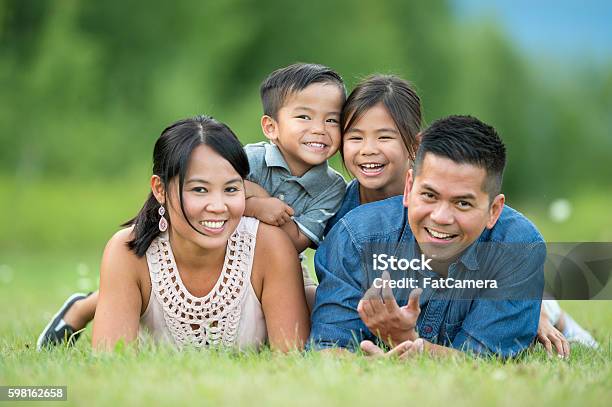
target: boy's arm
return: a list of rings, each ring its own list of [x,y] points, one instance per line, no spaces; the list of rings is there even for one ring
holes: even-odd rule
[[[246,199],[248,199],[252,197],[258,197],[263,198],[270,197],[269,193],[262,187],[258,184],[254,182],[245,179],[244,183],[245,185]]]
[[[264,197],[252,196],[246,200],[246,203],[244,215],[254,217],[264,223],[271,225],[280,227],[289,237],[299,254],[312,244],[309,238],[303,233],[295,222],[291,218],[294,214],[293,209],[282,201],[273,197]]]
[[[302,232],[297,224],[291,219],[280,227],[286,232],[293,243],[296,250],[300,253],[305,250],[312,245],[311,240]]]
[[[267,191],[259,185],[245,179],[246,203],[244,215],[254,217],[263,222],[271,225],[281,227],[290,238],[296,250],[300,253],[312,245],[311,240],[303,233],[295,222],[291,218],[294,214],[293,209],[282,201],[269,195]]]

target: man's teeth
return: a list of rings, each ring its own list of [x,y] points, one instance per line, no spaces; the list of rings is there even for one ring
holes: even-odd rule
[[[323,148],[327,146],[323,143],[313,142],[307,142],[306,145],[317,148]]]
[[[447,239],[455,236],[456,235],[444,233],[435,231],[428,228],[427,229],[427,230],[433,237],[441,239]]]
[[[208,228],[215,229],[221,228],[224,225],[225,221],[200,221],[199,223],[203,226]]]

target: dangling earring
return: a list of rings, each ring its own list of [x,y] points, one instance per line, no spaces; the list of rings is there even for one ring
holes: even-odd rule
[[[159,216],[160,214],[160,218],[158,226],[160,232],[164,232],[166,231],[168,227],[168,223],[164,216],[166,211],[164,207],[161,203],[158,212]]]

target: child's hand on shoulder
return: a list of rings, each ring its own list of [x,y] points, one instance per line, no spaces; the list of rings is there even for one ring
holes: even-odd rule
[[[263,198],[254,196],[246,200],[245,215],[254,217],[267,224],[280,227],[290,220],[294,214],[294,210],[288,205],[279,199],[272,197]]]

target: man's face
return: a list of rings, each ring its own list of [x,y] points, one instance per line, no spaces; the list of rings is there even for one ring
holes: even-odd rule
[[[409,170],[404,195],[404,204],[408,209],[408,218],[411,229],[423,253],[427,256],[442,262],[453,261],[471,244],[479,237],[485,228],[492,228],[500,215],[504,202],[504,196],[500,194],[495,197],[491,203],[488,193],[483,190],[487,173],[485,169],[471,164],[459,164],[447,158],[428,153],[425,156],[418,174],[414,177],[413,170]]]

